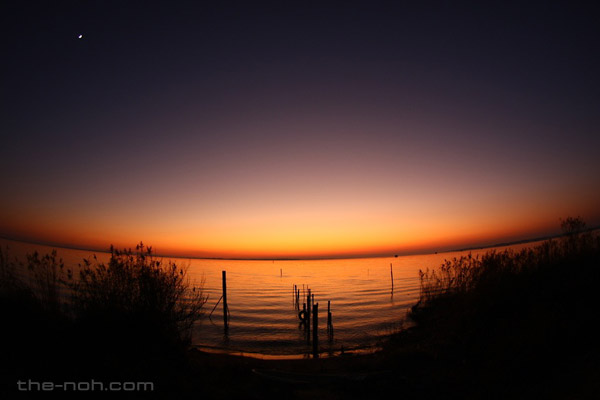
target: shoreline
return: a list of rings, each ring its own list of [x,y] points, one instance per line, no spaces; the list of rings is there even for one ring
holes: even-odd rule
[[[195,350],[202,353],[223,355],[227,356],[242,357],[263,360],[271,360],[275,361],[288,360],[300,360],[315,359],[312,353],[286,354],[269,354],[238,350],[227,350],[209,346],[193,345],[190,350]],[[316,359],[322,359],[338,357],[342,357],[348,355],[367,355],[376,353],[382,350],[382,346],[357,347],[337,350],[333,352],[327,351],[321,351]],[[382,339],[386,340],[389,335]]]

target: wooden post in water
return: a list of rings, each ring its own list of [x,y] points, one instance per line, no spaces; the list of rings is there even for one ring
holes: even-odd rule
[[[316,303],[313,307],[313,355],[314,359],[319,357],[318,346],[318,303]]]
[[[223,299],[223,312],[224,328],[227,333],[228,327],[228,311],[226,285],[226,271],[222,271],[222,289],[223,295],[222,293]]]
[[[294,306],[295,309],[299,309],[297,293],[298,289],[297,290],[297,285],[294,284],[293,302]]]
[[[333,335],[332,316],[331,312],[330,301],[328,301],[327,320],[327,332],[329,336],[330,340],[331,339]]]
[[[390,263],[391,282],[391,285],[392,295],[394,290],[393,273],[393,270],[392,263]]]
[[[309,342],[310,340],[310,328],[311,320],[310,322],[311,316],[311,300],[310,289],[308,289],[307,302],[307,313],[306,311],[307,320],[306,327],[307,331],[307,335]]]

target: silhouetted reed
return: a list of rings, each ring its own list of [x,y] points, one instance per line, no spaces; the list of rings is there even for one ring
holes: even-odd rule
[[[585,223],[579,218],[573,218],[569,217],[561,223],[564,235],[559,238],[545,241],[535,247],[527,248],[517,251],[510,249],[502,251],[491,250],[483,255],[474,257],[470,254],[446,261],[437,269],[429,269],[425,271],[419,271],[420,277],[420,298],[417,308],[442,298],[450,296],[465,295],[482,289],[487,293],[495,291],[519,277],[534,273],[539,270],[571,265],[574,269],[568,273],[583,272],[580,268],[586,267],[597,258],[600,247],[600,238],[597,234],[585,230]]]
[[[140,243],[136,247],[136,251],[111,249],[111,257],[108,264],[93,262],[86,259],[81,267],[78,280],[70,282],[69,286],[73,292],[73,307],[76,317],[89,318],[108,317],[131,318],[152,324],[154,329],[161,329],[181,341],[189,342],[192,325],[202,316],[202,309],[207,299],[203,294],[202,287],[203,281],[199,287],[192,287],[187,276],[187,269],[179,266],[172,262],[166,263],[152,256],[152,249]]]
[[[600,358],[600,345],[597,338],[598,309],[600,302],[597,292],[600,285],[600,236],[597,231],[587,230],[581,218],[569,218],[562,223],[564,235],[521,250],[490,251],[479,257],[469,255],[445,261],[439,269],[422,271],[420,300],[411,310],[410,315],[417,325],[413,331],[401,332],[393,338],[392,343],[403,348],[411,343],[420,352],[427,354],[446,370],[464,377],[461,391],[485,391],[487,387],[501,388],[507,392],[498,398],[512,398],[507,393],[520,392],[514,388],[554,387],[549,383],[563,385],[566,391],[579,384],[578,376],[589,376],[590,361]],[[564,380],[566,364],[571,372],[568,380]]]
[[[133,379],[148,375],[172,374],[185,357],[185,351],[190,343],[192,327],[201,316],[207,298],[203,293],[202,284],[194,288],[188,278],[186,268],[155,258],[151,249],[140,243],[134,251],[112,249],[109,263],[101,263],[95,257],[80,264],[78,273],[65,268],[63,261],[57,257],[56,251],[41,257],[37,252],[28,255],[24,263],[17,260],[12,261],[6,251],[0,251],[0,311],[7,336],[2,348],[5,364],[15,376],[58,377],[64,370],[65,377],[84,376],[99,378],[114,377]]]
[[[41,257],[37,251],[27,255],[25,263],[16,259],[10,260],[8,248],[3,251],[0,248],[0,294],[4,301],[20,301],[35,304],[41,311],[49,313],[68,313],[64,303],[66,290],[68,284],[67,280],[72,278],[72,272],[65,273],[63,260],[58,258],[55,250]]]

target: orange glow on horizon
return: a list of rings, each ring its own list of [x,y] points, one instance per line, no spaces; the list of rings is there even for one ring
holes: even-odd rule
[[[476,221],[461,221],[457,218],[452,218],[399,222],[393,224],[375,223],[376,218],[371,218],[371,224],[365,223],[361,229],[356,229],[357,220],[344,223],[339,220],[337,225],[317,224],[312,221],[285,226],[291,221],[271,221],[270,225],[255,226],[251,223],[220,227],[215,226],[205,230],[196,229],[180,230],[178,237],[165,228],[163,232],[152,228],[151,223],[136,230],[133,225],[124,224],[119,231],[111,231],[108,225],[103,233],[91,226],[77,228],[75,223],[67,224],[64,220],[59,231],[51,220],[45,221],[46,225],[39,224],[19,225],[17,220],[12,221],[13,237],[68,247],[85,248],[105,252],[111,244],[118,248],[131,248],[141,240],[152,246],[158,254],[169,256],[209,258],[254,258],[258,259],[351,257],[402,254],[451,250],[460,248],[485,246],[506,241],[527,239],[559,232],[559,221],[546,218],[499,218],[495,216]]]

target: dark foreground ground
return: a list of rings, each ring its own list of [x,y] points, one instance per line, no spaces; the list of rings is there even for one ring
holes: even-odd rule
[[[511,352],[491,358],[483,358],[473,354],[454,354],[454,348],[445,354],[436,354],[421,346],[424,332],[415,329],[395,337],[387,349],[372,354],[346,355],[328,358],[292,360],[268,360],[190,350],[185,360],[148,361],[157,364],[152,367],[153,372],[128,374],[122,371],[105,375],[79,375],[73,365],[62,365],[59,359],[50,363],[60,370],[47,375],[33,374],[33,380],[58,382],[74,380],[85,381],[151,381],[155,385],[153,391],[134,391],[118,394],[138,398],[167,398],[238,399],[378,399],[386,398],[421,399],[600,399],[600,368],[597,348],[587,353],[566,355],[563,348],[558,353],[549,348],[547,353],[520,354]],[[29,376],[22,371],[3,371],[3,398],[11,398],[15,395],[28,397],[33,393],[17,391],[16,382]],[[85,398],[90,392],[67,393],[56,388],[53,393],[76,394],[78,398]],[[100,393],[96,390],[93,394],[107,398],[114,396],[114,392]],[[34,393],[39,396],[51,393]]]
[[[445,398],[476,399],[600,399],[600,368],[596,354],[574,354],[570,357],[563,355],[557,356],[551,351],[547,354],[537,354],[533,360],[530,355],[507,354],[503,357],[485,360],[453,354],[435,355],[418,345],[420,332],[407,332],[393,340],[404,340],[404,345],[394,344],[395,348],[372,354],[360,355],[349,355],[320,359],[288,360],[265,360],[192,351],[193,370],[198,374],[198,381],[189,380],[198,386],[188,388],[192,392],[197,392],[208,398],[235,398],[258,399],[269,398],[300,399],[312,398],[321,399],[378,399],[391,397],[406,399],[441,399]]]

